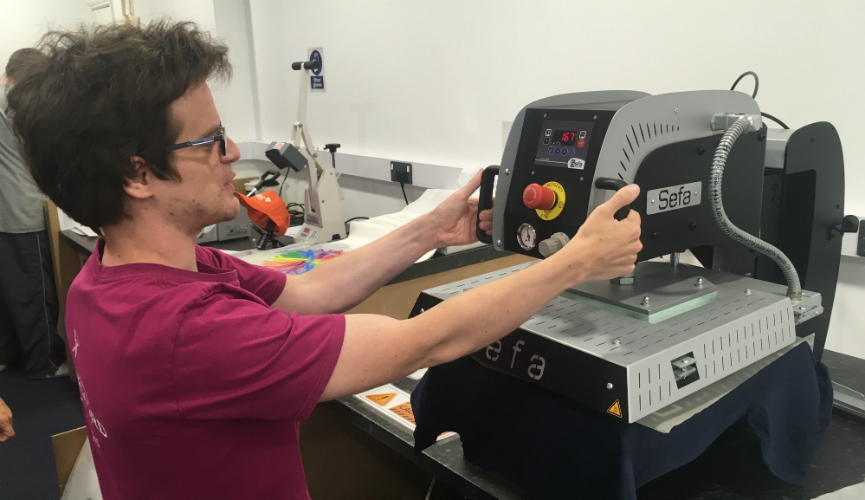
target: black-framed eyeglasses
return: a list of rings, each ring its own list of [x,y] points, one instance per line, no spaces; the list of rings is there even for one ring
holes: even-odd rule
[[[166,148],[166,152],[173,151],[189,147],[203,145],[218,142],[222,156],[227,156],[226,147],[227,137],[225,128],[220,125],[220,133],[214,136],[186,142],[173,145]]]

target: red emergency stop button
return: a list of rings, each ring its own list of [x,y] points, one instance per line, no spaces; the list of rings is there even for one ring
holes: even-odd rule
[[[550,188],[534,183],[527,185],[523,193],[523,202],[527,208],[543,210],[548,210],[555,206],[557,199],[555,192]]]

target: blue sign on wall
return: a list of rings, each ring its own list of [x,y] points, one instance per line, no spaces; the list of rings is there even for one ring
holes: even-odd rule
[[[310,91],[321,92],[325,92],[323,55],[323,49],[320,47],[308,49],[308,61],[315,61],[319,63],[319,67],[317,69],[311,70],[310,83]]]

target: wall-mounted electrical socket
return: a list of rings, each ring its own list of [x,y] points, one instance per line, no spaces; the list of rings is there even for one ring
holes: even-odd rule
[[[410,163],[392,161],[390,165],[391,175],[391,181],[406,184],[412,184],[412,164]]]

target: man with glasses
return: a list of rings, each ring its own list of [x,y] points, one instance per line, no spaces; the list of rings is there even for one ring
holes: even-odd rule
[[[472,352],[512,331],[560,292],[584,280],[609,278],[632,272],[639,248],[639,215],[617,222],[612,214],[635,199],[638,188],[624,189],[593,213],[567,246],[551,257],[522,272],[456,296],[414,319],[402,321],[375,315],[342,315],[433,248],[474,242],[477,201],[468,198],[480,184],[480,174],[429,213],[375,242],[331,261],[302,276],[290,276],[248,264],[215,250],[194,245],[200,228],[236,217],[240,206],[233,194],[231,164],[240,158],[238,148],[225,134],[206,81],[231,74],[226,48],[189,23],[158,22],[141,29],[120,25],[47,35],[40,46],[51,58],[44,70],[22,80],[8,96],[37,183],[68,215],[89,226],[102,228],[103,236],[68,293],[66,316],[93,455],[103,495],[106,500],[150,498],[308,498],[298,443],[299,423],[309,415],[316,403],[356,393],[397,379],[423,367],[443,363]],[[490,230],[491,213],[484,212],[482,228]]]

